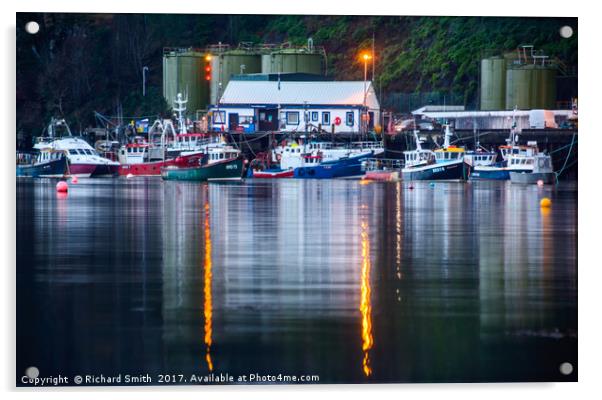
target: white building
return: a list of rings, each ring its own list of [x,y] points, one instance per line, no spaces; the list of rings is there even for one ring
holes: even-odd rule
[[[218,104],[210,107],[211,126],[214,131],[241,131],[245,132],[266,131],[301,132],[323,132],[348,133],[360,133],[362,109],[369,116],[368,129],[371,130],[380,118],[380,106],[371,82],[356,81],[242,81],[230,80]]]
[[[412,112],[413,116],[420,116],[441,121],[448,121],[457,130],[469,130],[473,129],[484,130],[507,130],[511,129],[514,120],[519,130],[528,129],[556,128],[568,119],[575,113],[571,110],[524,110],[476,111],[450,110],[448,105],[448,109],[435,109],[431,106],[426,106]]]

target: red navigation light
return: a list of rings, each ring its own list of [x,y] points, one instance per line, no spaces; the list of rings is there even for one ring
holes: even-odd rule
[[[212,67],[209,66],[205,67],[205,71],[208,72],[212,71],[211,70],[211,68]]]
[[[210,75],[206,75],[205,78],[208,82],[209,81],[211,80],[211,76]]]

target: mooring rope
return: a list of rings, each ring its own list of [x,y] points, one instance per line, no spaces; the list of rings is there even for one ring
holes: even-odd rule
[[[559,172],[556,172],[556,184],[558,184],[558,179],[564,170],[570,157],[572,150],[574,142],[575,136],[576,136],[576,132],[574,132],[572,137],[570,147],[563,165]]]

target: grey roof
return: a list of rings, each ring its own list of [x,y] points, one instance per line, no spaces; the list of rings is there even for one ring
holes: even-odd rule
[[[333,105],[362,105],[364,101],[364,81],[323,81],[319,82],[263,81],[236,81],[230,80],[219,103],[226,104],[295,104],[302,105],[306,104]],[[370,109],[379,109],[379,104],[373,89],[371,82],[367,82],[367,90],[366,103]]]

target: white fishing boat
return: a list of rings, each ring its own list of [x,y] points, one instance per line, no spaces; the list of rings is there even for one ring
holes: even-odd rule
[[[67,124],[64,119],[58,120],[53,119],[48,128],[48,132],[49,136],[37,138],[34,148],[40,151],[52,150],[53,151],[63,151],[67,158],[67,166],[68,174],[72,176],[87,177],[116,176],[118,173],[119,163],[100,156],[100,155],[93,147],[80,137],[73,136]],[[62,128],[66,131],[67,136],[57,137],[56,128]]]
[[[542,154],[540,153],[528,158],[530,169],[520,171],[516,170],[508,172],[512,183],[534,184],[540,181],[546,184],[555,183],[556,175],[553,170],[551,156],[547,154]],[[513,156],[510,160],[514,160]]]

